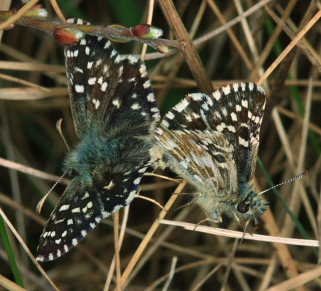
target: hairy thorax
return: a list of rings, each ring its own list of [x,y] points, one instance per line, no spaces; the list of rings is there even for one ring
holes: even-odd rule
[[[80,183],[84,185],[92,184],[94,178],[99,180],[100,173],[104,172],[107,167],[116,173],[130,171],[132,162],[138,161],[148,158],[148,152],[150,145],[144,141],[142,137],[138,136],[119,136],[111,136],[93,130],[84,136],[75,149],[68,154],[64,162],[65,169],[70,170],[73,175],[80,177]]]

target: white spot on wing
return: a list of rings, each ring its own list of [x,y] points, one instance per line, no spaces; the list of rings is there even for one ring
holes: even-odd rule
[[[227,129],[231,132],[235,133],[236,131],[235,127],[230,125],[226,127],[228,128]]]
[[[143,85],[143,86],[145,89],[151,87],[151,84],[149,80],[148,80],[144,82]]]
[[[120,103],[119,99],[116,99],[112,101],[112,104],[118,108],[120,108]]]
[[[78,72],[82,74],[84,73],[82,69],[78,67],[75,67],[75,72]]]
[[[174,107],[177,112],[180,112],[184,110],[189,104],[189,102],[185,99],[184,99]]]
[[[237,83],[233,83],[233,88],[236,93],[239,89],[239,84]]]
[[[221,94],[218,90],[214,92],[213,91],[212,96],[213,96],[215,100],[219,101],[221,98]]]
[[[141,107],[138,103],[134,103],[131,107],[133,110],[137,110],[141,108]]]
[[[170,120],[174,119],[175,115],[171,112],[169,112],[166,114],[166,118],[170,119]]]
[[[78,93],[83,93],[84,91],[84,87],[85,86],[81,85],[76,84],[75,87],[75,91]]]
[[[111,59],[115,54],[116,56],[116,52],[117,53],[115,49],[113,49],[110,55]]]
[[[59,209],[59,211],[64,211],[69,209],[70,205],[68,204],[64,204],[66,205],[62,205]]]
[[[88,84],[90,85],[94,85],[97,79],[96,77],[92,77],[88,79]]]
[[[226,95],[230,94],[231,90],[230,85],[226,85],[228,86],[224,86],[222,89],[223,93]]]
[[[248,101],[246,100],[242,100],[242,102],[241,102],[243,107],[248,108]]]
[[[164,120],[162,120],[161,124],[163,127],[168,128],[169,126],[168,120],[167,122],[164,118]]]
[[[103,188],[107,190],[111,190],[115,185],[112,179],[109,184],[103,187]]]
[[[72,209],[72,213],[80,213],[81,212],[79,207]]]
[[[107,82],[103,82],[103,84],[101,85],[101,89],[104,93],[106,91],[107,87]]]
[[[231,118],[233,121],[237,121],[237,116],[233,111],[231,114]]]
[[[244,139],[241,137],[239,137],[239,144],[245,147],[248,147],[249,146],[249,142]]]
[[[149,93],[147,96],[147,100],[150,102],[154,102],[155,101],[155,97],[153,93]]]

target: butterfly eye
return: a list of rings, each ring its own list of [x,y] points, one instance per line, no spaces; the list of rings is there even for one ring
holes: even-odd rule
[[[237,206],[237,210],[242,213],[247,213],[249,211],[250,205],[244,202],[240,202]]]

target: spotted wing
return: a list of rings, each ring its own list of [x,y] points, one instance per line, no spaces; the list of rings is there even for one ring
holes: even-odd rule
[[[235,193],[237,186],[236,166],[233,157],[233,148],[222,133],[217,131],[206,130],[202,131],[198,130],[168,130],[164,128],[158,128],[156,137],[162,148],[162,160],[175,172],[195,186],[200,193],[211,193],[218,198]]]
[[[95,176],[93,186],[81,185],[81,180],[77,177],[72,180],[71,184],[67,187],[55,209],[51,214],[40,238],[39,245],[37,251],[37,261],[51,261],[61,256],[66,253],[75,246],[105,218],[109,216],[123,207],[129,204],[137,193],[139,184],[142,177],[147,168],[146,162],[136,163],[135,168],[125,174],[123,170],[116,167],[110,167],[104,172]]]
[[[195,130],[206,130],[211,129],[222,133],[224,136],[234,148],[233,155],[235,159],[240,180],[248,181],[252,179],[254,173],[259,143],[259,134],[265,106],[265,96],[263,88],[252,83],[239,83],[225,86],[213,92],[210,96],[201,93],[191,94],[188,95],[170,111],[166,115],[161,124],[162,127],[170,130],[182,129]]]
[[[114,48],[108,39],[94,36],[86,35],[76,44],[65,48],[65,62],[70,95],[71,108],[75,127],[77,135],[81,137],[93,126],[100,125],[107,129],[128,127],[131,128],[139,127],[141,132],[149,132],[159,118],[159,112],[156,105],[153,91],[147,75],[145,64],[139,59],[130,55],[120,55]],[[89,24],[80,19],[69,19],[67,23],[76,24]]]

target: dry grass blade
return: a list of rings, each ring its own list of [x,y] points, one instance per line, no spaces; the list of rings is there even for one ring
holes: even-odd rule
[[[121,270],[120,253],[119,232],[119,212],[113,214],[114,224],[114,239],[115,253],[114,257],[115,257],[116,279],[116,290],[119,291],[121,290]]]
[[[66,20],[64,16],[63,13],[60,8],[56,0],[50,0],[50,2],[55,12],[60,19],[60,21],[61,19],[64,23]]]
[[[223,264],[219,264],[214,268],[195,286],[194,287],[192,290],[192,291],[196,291],[200,289],[205,282],[214,274],[223,266]]]
[[[18,20],[21,17],[34,6],[40,1],[38,0],[31,0],[26,4],[15,14],[7,20],[1,23],[0,26],[0,30],[3,30],[11,24]]]
[[[7,88],[3,89],[0,89],[0,100],[15,101],[29,101],[42,99],[47,98],[51,98],[59,96],[65,96],[69,93],[68,92],[67,88],[51,88],[47,90],[45,90],[38,88]]]
[[[321,266],[308,271],[303,273],[299,275],[294,278],[292,278],[274,286],[267,289],[265,290],[268,291],[291,290],[298,287],[303,285],[313,280],[319,279],[321,275]]]
[[[44,277],[47,280],[54,290],[59,290],[52,280],[51,280],[47,274],[37,261],[35,259],[31,252],[19,234],[9,220],[0,207],[0,214],[7,225],[9,227],[11,231],[19,242],[22,247],[31,260],[32,260],[36,267]]]
[[[281,107],[276,107],[277,110],[281,113],[292,119],[294,119],[300,123],[303,123],[303,119],[299,116]],[[308,124],[309,128],[319,135],[321,135],[321,128],[317,125],[310,122]]]
[[[170,24],[172,29],[179,40],[184,41],[182,48],[182,52],[191,71],[194,77],[197,82],[200,89],[204,92],[210,94],[213,90],[211,83],[204,68],[198,53],[193,45],[185,28],[173,4],[172,0],[160,0],[159,3],[162,9],[165,16]]]
[[[22,62],[4,61],[0,61],[0,69],[7,70],[20,70],[25,71],[23,70],[30,71],[48,71],[52,72],[63,73],[65,72],[65,68],[63,66],[55,65],[51,65],[41,64],[29,62]]]
[[[289,44],[282,52],[277,58],[270,66],[259,80],[257,84],[261,85],[269,76],[287,55],[297,44],[304,36],[316,23],[320,18],[321,16],[321,8],[301,30]]]
[[[236,49],[240,54],[244,62],[248,69],[251,69],[253,66],[252,62],[250,61],[241,45],[231,28],[227,28],[226,31],[234,45]],[[215,14],[221,23],[222,25],[226,25],[228,23],[213,0],[207,0],[208,5],[210,6],[212,10]]]
[[[68,185],[70,181],[68,179],[62,178],[61,180],[59,176],[52,175],[42,171],[37,170],[33,168],[14,162],[1,158],[0,159],[0,165],[7,168],[13,169],[19,172],[34,176],[46,180],[55,182],[60,179],[60,180],[60,182],[66,185]]]
[[[125,235],[128,218],[129,210],[129,206],[128,206],[124,208],[124,213],[122,221],[121,229],[119,237],[119,249],[121,248],[123,241]],[[110,285],[113,275],[116,263],[116,256],[114,255],[112,262],[109,269],[103,291],[108,291],[110,286]]]
[[[167,291],[174,276],[175,272],[175,270],[177,262],[177,257],[175,257],[177,256],[173,257],[170,270],[168,278],[166,282],[165,283],[164,288],[163,286],[162,291]]]
[[[0,276],[0,286],[1,286],[5,288],[5,290],[12,291],[25,291],[26,289],[18,285],[14,282],[1,275]]]
[[[243,232],[230,230],[226,229],[209,227],[200,225],[183,222],[167,220],[163,219],[159,222],[162,224],[177,226],[182,227],[187,230],[206,233],[216,235],[227,237],[236,238],[247,240],[253,240],[276,243],[280,243],[294,245],[314,247],[319,247],[319,242],[316,240],[292,239],[293,238],[278,237],[262,235],[245,233]]]
[[[160,220],[162,220],[165,216],[169,209],[171,208],[178,196],[176,195],[172,195],[165,205],[164,208],[159,215],[152,225],[137,249],[134,254],[123,273],[121,280],[121,285],[123,289],[126,284],[126,281],[142,254],[147,245],[158,228],[160,224]],[[178,193],[182,191],[186,184],[186,182],[181,182],[183,183],[179,184],[175,190],[175,193]]]
[[[249,80],[254,80],[254,75],[255,77],[259,69],[263,64],[271,51],[272,50],[274,45],[282,30],[282,29],[279,24],[273,32],[260,55],[259,60],[256,62],[254,67],[250,75]],[[287,6],[282,15],[282,20],[286,20],[289,16],[297,3],[298,0],[291,0],[287,5]],[[265,7],[267,6],[266,4]]]

